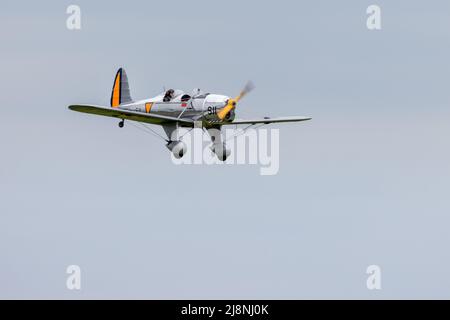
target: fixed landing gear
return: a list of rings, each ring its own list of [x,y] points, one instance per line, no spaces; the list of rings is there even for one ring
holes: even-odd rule
[[[226,160],[231,153],[231,150],[227,148],[225,143],[220,144],[216,144],[212,143],[214,144],[210,147],[212,152],[214,152],[219,160],[222,161],[226,161]]]
[[[211,151],[215,154],[220,161],[226,161],[226,160],[231,153],[231,150],[227,148],[225,143],[222,138],[221,132],[221,128],[219,127],[214,127],[216,128],[211,128],[207,129],[208,134],[210,135],[212,144],[210,147]]]
[[[124,119],[122,119],[118,124],[119,127],[122,128],[124,127]]]
[[[187,150],[187,148],[186,144],[182,141],[169,141],[166,146],[173,154],[176,159],[179,159],[183,157]]]

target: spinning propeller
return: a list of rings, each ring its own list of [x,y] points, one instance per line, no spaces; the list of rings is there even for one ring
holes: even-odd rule
[[[217,115],[220,120],[224,120],[231,111],[236,108],[237,102],[241,99],[248,93],[252,91],[255,87],[253,83],[250,80],[244,87],[243,89],[237,97],[228,99],[226,106],[221,110],[217,113]]]

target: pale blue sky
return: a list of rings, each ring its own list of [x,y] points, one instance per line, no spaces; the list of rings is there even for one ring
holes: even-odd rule
[[[234,1],[131,1],[127,2],[53,1],[26,4],[19,1],[3,1],[0,9],[2,120],[0,128],[0,298],[365,298],[450,298],[449,171],[450,41],[449,1],[299,1],[250,2]],[[107,104],[116,68],[126,67],[133,99],[149,97],[169,86],[189,90],[195,87],[234,96],[248,79],[252,79],[258,88],[240,105],[239,116],[310,115],[312,122],[273,126],[280,129],[280,170],[278,176],[260,176],[258,166],[174,166],[163,143],[129,126],[119,130],[116,120],[70,112],[66,106],[75,103]],[[371,32],[366,29],[366,7],[376,2],[382,9],[382,31]],[[82,268],[82,291],[67,291],[65,268],[72,263]],[[82,31],[66,30],[66,7],[75,2],[82,9]],[[382,269],[382,291],[366,290],[366,266],[377,263]]]

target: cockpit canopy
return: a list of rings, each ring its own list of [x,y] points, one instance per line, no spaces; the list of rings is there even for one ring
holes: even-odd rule
[[[167,90],[161,94],[163,97],[163,101],[166,102],[184,102],[188,101],[192,98],[197,99],[202,99],[207,98],[205,97],[209,95],[209,93],[204,93],[199,90],[201,89],[194,89],[193,92],[192,96],[179,89],[169,89]]]

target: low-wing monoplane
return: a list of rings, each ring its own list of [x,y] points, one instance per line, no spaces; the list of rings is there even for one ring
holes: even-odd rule
[[[312,119],[308,117],[298,116],[252,119],[235,119],[235,110],[239,101],[254,88],[252,82],[247,83],[238,96],[234,98],[220,94],[204,93],[195,88],[192,94],[188,94],[181,90],[175,89],[169,89],[152,98],[136,101],[131,98],[127,75],[124,69],[120,68],[117,72],[115,77],[110,100],[110,107],[95,105],[70,105],[69,109],[76,111],[121,119],[118,126],[123,127],[126,120],[158,125],[162,126],[167,136],[166,145],[176,158],[181,158],[186,152],[186,144],[177,137],[173,138],[173,133],[180,127],[186,127],[191,128],[200,127],[208,131],[212,129],[218,130],[227,125],[249,125],[304,121]],[[210,135],[213,144],[211,150],[224,162],[230,153],[222,138]]]

